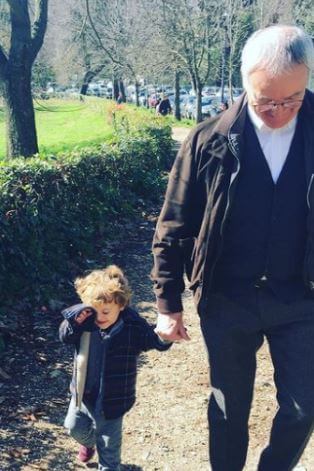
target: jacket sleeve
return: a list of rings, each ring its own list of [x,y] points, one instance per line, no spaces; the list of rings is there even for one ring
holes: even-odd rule
[[[161,351],[166,351],[172,346],[172,342],[165,341],[160,338],[154,331],[154,326],[150,325],[144,318],[140,317],[138,323],[139,331],[138,329],[140,349],[142,351],[148,351],[154,349]]]
[[[193,193],[195,188],[196,174],[195,151],[192,150],[191,139],[188,137],[181,146],[170,174],[165,199],[157,224],[153,242],[154,267],[152,273],[152,278],[157,299],[157,305],[159,312],[169,314],[182,311],[181,295],[185,288],[183,276],[185,267],[184,260],[184,252],[186,247],[194,243],[195,227],[193,216]]]
[[[74,320],[70,320],[64,319],[60,325],[59,330],[59,337],[62,343],[69,344],[77,344],[81,336],[83,331],[81,327],[77,324],[76,324]]]
[[[84,331],[89,331],[93,330],[96,313],[94,309],[90,306],[82,304],[77,304],[66,309],[62,311],[62,315],[64,319],[59,328],[59,337],[62,342],[68,344],[77,344],[81,336]],[[77,324],[76,319],[79,314],[87,308],[91,309],[93,313],[90,317],[85,320],[82,324]]]

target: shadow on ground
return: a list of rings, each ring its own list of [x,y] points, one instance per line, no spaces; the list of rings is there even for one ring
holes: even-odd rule
[[[4,370],[8,377],[0,377],[0,471],[52,470],[61,471],[87,469],[76,462],[77,445],[68,436],[62,425],[69,401],[68,387],[72,371],[72,348],[61,344],[58,339],[58,327],[62,319],[60,313],[44,309],[32,314],[32,320],[22,315],[18,320],[18,329],[12,336],[9,348],[2,357]],[[128,236],[111,246],[108,242],[100,254],[99,260],[95,261],[96,267],[114,262],[123,268],[129,278],[134,295],[132,305],[140,310],[141,314],[153,323],[155,315],[154,302],[149,274],[151,263],[150,249],[154,226],[154,218],[147,220],[143,219],[135,221],[125,232]],[[143,469],[133,464],[125,464],[122,471],[140,471]],[[140,358],[139,367],[146,363],[145,354]],[[69,292],[69,298],[74,295]]]

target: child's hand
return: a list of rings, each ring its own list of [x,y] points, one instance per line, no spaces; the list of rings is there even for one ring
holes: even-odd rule
[[[77,324],[81,325],[85,320],[93,314],[92,310],[87,308],[88,309],[85,309],[77,316],[75,320]]]
[[[178,312],[171,314],[166,314],[158,313],[157,324],[155,330],[155,332],[161,339],[166,340],[171,342],[183,340],[190,340],[189,336],[183,322],[183,316],[182,312]]]

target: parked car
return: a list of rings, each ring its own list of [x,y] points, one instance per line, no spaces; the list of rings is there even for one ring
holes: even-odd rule
[[[185,106],[186,102],[189,97],[187,94],[181,94],[181,92],[179,98],[180,112],[182,116],[185,116],[184,111],[185,113]],[[169,100],[173,111],[174,113],[175,103],[175,95],[173,94],[169,95],[168,96]]]
[[[112,99],[113,97],[113,88],[109,86],[107,86],[105,93],[105,97],[108,99]]]
[[[147,102],[147,96],[146,92],[141,92],[139,96],[139,104],[142,106],[146,106]]]
[[[219,102],[216,97],[202,97],[201,104],[201,112],[202,118],[204,118],[217,115],[219,111]],[[195,99],[195,103],[192,109],[192,119],[196,119],[197,110],[196,109],[196,101]]]
[[[190,119],[192,118],[192,112],[193,108],[195,105],[196,101],[196,97],[194,96],[188,95],[190,96],[187,96],[183,106],[182,113],[183,117]]]
[[[204,88],[203,86],[202,95],[205,96],[211,96],[216,95],[217,91],[218,93],[219,91],[218,87],[210,86],[205,86]]]
[[[233,91],[233,100],[236,101],[239,97],[242,94],[243,90],[242,88],[234,88]],[[229,91],[230,90],[225,88],[224,93],[224,101],[230,101],[230,96]],[[216,92],[216,97],[219,99],[221,99],[221,89]]]

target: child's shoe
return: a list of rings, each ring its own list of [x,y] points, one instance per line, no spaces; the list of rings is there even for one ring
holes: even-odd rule
[[[90,461],[93,456],[95,452],[95,448],[89,448],[82,445],[80,445],[79,450],[79,452],[77,456],[78,460],[84,463],[86,463]]]

